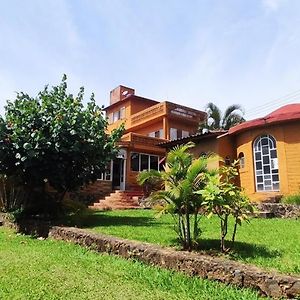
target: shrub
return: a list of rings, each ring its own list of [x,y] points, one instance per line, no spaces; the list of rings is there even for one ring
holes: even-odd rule
[[[282,202],[286,204],[289,204],[300,205],[300,194],[294,194],[286,196],[285,195],[282,199]]]

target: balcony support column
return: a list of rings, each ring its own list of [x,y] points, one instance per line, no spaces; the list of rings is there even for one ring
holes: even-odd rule
[[[168,140],[170,139],[170,135],[169,124],[167,117],[163,117],[163,126],[164,138]]]

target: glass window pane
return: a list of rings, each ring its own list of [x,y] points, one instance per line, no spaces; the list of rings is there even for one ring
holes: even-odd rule
[[[275,150],[271,150],[270,152],[271,154],[271,158],[277,158],[277,151]]]
[[[264,155],[269,154],[269,147],[268,146],[264,146],[263,148],[262,146],[262,152]]]
[[[158,170],[158,156],[150,156],[150,169],[157,170]]]
[[[275,181],[279,181],[279,175],[272,175],[272,180]]]
[[[149,169],[149,165],[148,160],[149,162],[149,156],[147,155],[141,154],[141,166],[140,170],[143,171],[143,170],[147,170]]]
[[[279,183],[273,183],[273,190],[279,190]]]
[[[170,139],[172,140],[177,139],[177,129],[175,128],[170,128]]]
[[[262,183],[263,181],[263,177],[261,176],[257,176],[257,181],[258,183]]]
[[[260,152],[256,152],[255,155],[255,159],[257,160],[261,160],[261,153]]]
[[[262,146],[264,146],[268,145],[268,138],[263,138],[261,141]]]
[[[263,184],[259,184],[258,183],[257,188],[259,191],[263,190]]]
[[[131,170],[134,171],[139,171],[139,154],[137,153],[131,153]]]
[[[260,162],[256,162],[256,169],[258,170],[262,169],[262,163]]]
[[[264,174],[270,174],[271,173],[270,166],[264,166],[263,168]]]
[[[269,164],[270,162],[269,156],[263,156],[263,164]]]
[[[265,180],[264,183],[264,185],[271,185],[271,180]]]

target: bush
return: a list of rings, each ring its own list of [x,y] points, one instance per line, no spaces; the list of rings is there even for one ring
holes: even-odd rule
[[[300,205],[300,194],[294,194],[286,196],[285,195],[282,199],[282,202],[285,204],[289,204]]]

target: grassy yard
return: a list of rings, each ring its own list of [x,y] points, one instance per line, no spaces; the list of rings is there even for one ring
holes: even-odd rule
[[[12,230],[0,227],[0,299],[45,299],[49,300],[54,299],[119,299],[233,299],[259,299],[258,294],[250,290],[241,290],[215,282],[188,277],[178,273],[147,266],[137,262],[127,261],[117,257],[93,252],[76,245],[54,240],[38,240],[28,237],[14,234]]]
[[[235,252],[230,254],[230,257],[245,262],[272,269],[273,268],[285,273],[293,273],[300,274],[300,220],[274,219],[252,219],[250,224],[243,224],[238,230]],[[121,211],[99,212],[94,213],[83,221],[79,226],[95,231],[130,239],[143,241],[168,246],[176,246],[176,235],[173,229],[172,216],[166,215],[158,219],[154,218],[154,212],[150,210],[135,210],[133,211]],[[209,219],[203,218],[202,229],[203,231],[201,248],[206,250],[219,248],[219,233],[218,220],[215,218]]]

